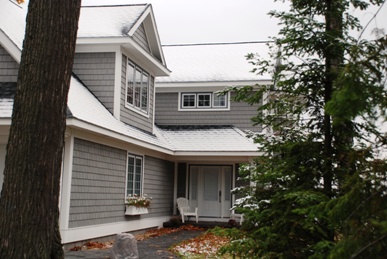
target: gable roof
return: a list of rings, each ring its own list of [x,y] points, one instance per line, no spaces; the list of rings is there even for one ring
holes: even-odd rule
[[[270,74],[262,76],[249,72],[255,67],[246,59],[246,55],[250,53],[257,53],[264,58],[269,58],[269,49],[266,42],[238,42],[236,43],[220,43],[198,44],[168,45],[163,46],[164,55],[167,57],[168,67],[173,71],[169,77],[157,78],[157,86],[162,87],[165,85],[176,83],[191,83],[214,82],[255,81],[266,80],[271,81]]]
[[[165,66],[165,61],[152,7],[150,4],[134,4],[132,5],[112,5],[90,6],[82,6],[80,15],[77,42],[78,45],[93,44],[118,44],[124,48],[128,49],[140,59],[144,59],[143,56],[151,60],[155,58],[153,66],[157,75],[164,76],[171,72]],[[144,26],[149,47],[149,52],[145,51],[134,39],[134,35],[140,26]]]
[[[179,149],[179,153],[192,150],[188,147],[179,144],[175,141],[171,141],[170,134],[164,130],[156,127],[154,135],[140,130],[117,120],[81,82],[72,76],[68,100],[68,111],[67,126],[91,131],[112,138],[117,139],[140,146],[172,155]],[[26,9],[26,5],[19,6],[11,1],[0,1],[0,44],[12,55],[16,62],[20,63],[20,57],[25,27]],[[88,37],[87,32],[81,30],[81,39],[92,39],[99,38],[103,40],[118,38],[120,43],[123,38],[126,43],[120,46],[128,48],[136,53],[147,57],[129,35],[133,35],[136,29],[140,24],[144,24],[145,28],[152,28],[156,30],[151,6],[137,5],[131,5],[134,21],[127,26],[131,27],[128,32],[128,36],[122,35],[118,35],[118,24],[112,21],[115,16],[110,13],[110,18],[104,21],[110,21],[110,24],[104,24],[104,29],[100,32],[96,31],[92,33],[99,33],[97,37]],[[12,114],[13,102],[13,92],[16,87],[16,83],[8,83],[0,86],[3,90],[0,94],[0,124],[9,125]],[[203,142],[203,152],[209,151],[216,152],[213,146],[204,146],[207,139],[200,137],[200,130],[197,130],[197,136],[196,143]],[[96,18],[94,15],[89,14],[86,23],[89,26],[96,26],[89,22]],[[158,36],[156,31],[150,34],[147,32],[147,36],[158,40]],[[90,7],[90,9],[85,9],[103,13],[102,9]],[[120,19],[124,19],[125,15],[121,14]],[[110,31],[114,26],[117,30],[115,31]],[[155,47],[150,46],[153,52]],[[202,131],[203,136],[207,131]],[[108,10],[119,10],[114,8]],[[156,45],[160,46],[156,40]],[[255,153],[250,154],[252,157]]]

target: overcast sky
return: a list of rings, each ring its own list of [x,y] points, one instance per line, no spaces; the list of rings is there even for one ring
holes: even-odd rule
[[[152,3],[158,30],[162,44],[201,43],[226,42],[257,41],[262,41],[269,40],[271,36],[275,36],[278,32],[278,20],[269,17],[267,14],[270,10],[285,10],[288,6],[281,1],[275,2],[273,0],[83,0],[82,5],[117,4]],[[387,32],[387,3],[376,18],[376,24]],[[376,10],[361,13],[360,17],[364,24],[369,21]],[[370,32],[368,31],[363,35],[370,38]],[[369,27],[374,29],[375,25],[375,20]]]

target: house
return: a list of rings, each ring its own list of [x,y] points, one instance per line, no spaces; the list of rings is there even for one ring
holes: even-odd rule
[[[249,161],[257,155],[257,149],[253,142],[246,138],[243,129],[249,129],[249,123],[243,122],[257,108],[231,102],[230,96],[218,97],[212,92],[228,85],[254,83],[254,78],[223,77],[226,70],[217,78],[203,74],[199,81],[188,77],[178,69],[192,69],[192,63],[185,68],[176,62],[176,52],[192,51],[186,48],[161,47],[151,4],[114,6],[84,6],[81,10],[76,51],[69,95],[62,171],[60,201],[60,227],[63,243],[67,244],[79,241],[160,226],[176,213],[176,198],[182,196],[188,197],[199,209],[199,220],[228,220],[233,200],[230,190],[236,186],[238,164]],[[0,1],[0,190],[2,185],[6,146],[11,122],[12,110],[25,26],[26,6],[19,6],[10,0]],[[129,194],[147,195],[153,198],[148,213],[140,215],[126,215],[125,198]],[[196,60],[203,66],[196,76],[206,69],[204,65],[211,65],[204,60]],[[215,60],[212,64],[222,68],[224,64]],[[167,66],[168,55],[171,59],[171,67]],[[242,111],[250,114],[242,118]]]

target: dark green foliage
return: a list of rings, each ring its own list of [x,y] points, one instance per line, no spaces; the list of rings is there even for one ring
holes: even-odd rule
[[[243,232],[234,233],[235,240],[223,251],[233,251],[245,258],[383,258],[387,252],[387,184],[386,180],[387,164],[385,156],[386,136],[378,124],[386,118],[387,99],[386,92],[387,52],[387,36],[371,41],[350,37],[350,30],[361,30],[358,19],[350,14],[353,7],[364,11],[372,4],[380,5],[384,1],[332,0],[318,1],[293,0],[289,12],[270,12],[273,17],[279,18],[283,27],[278,38],[274,38],[272,60],[263,60],[249,53],[246,58],[255,66],[254,73],[261,74],[273,73],[273,84],[226,89],[237,93],[235,100],[255,104],[263,100],[256,117],[252,118],[253,123],[263,125],[264,132],[250,134],[260,146],[261,155],[253,164],[241,166],[240,173],[245,180],[250,181],[253,185],[235,189],[236,193],[242,194],[235,207],[246,219],[242,226]]]

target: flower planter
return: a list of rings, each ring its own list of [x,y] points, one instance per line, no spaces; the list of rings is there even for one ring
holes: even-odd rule
[[[128,206],[126,206],[126,210],[125,215],[135,215],[148,214],[148,209],[144,207]]]

